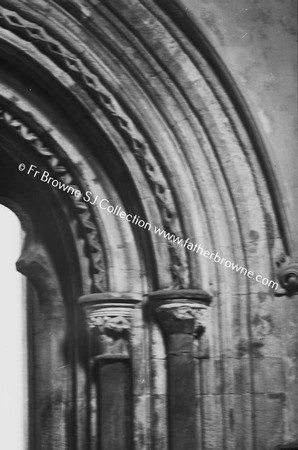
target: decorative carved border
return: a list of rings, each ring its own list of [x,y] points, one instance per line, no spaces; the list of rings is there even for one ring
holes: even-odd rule
[[[150,150],[150,146],[146,140],[112,94],[105,88],[96,75],[89,70],[78,57],[67,49],[56,39],[52,38],[44,28],[23,18],[20,14],[0,7],[0,24],[6,28],[16,33],[23,38],[33,43],[73,77],[78,83],[92,93],[92,98],[103,110],[125,140],[138,161],[154,194],[162,219],[164,229],[171,234],[180,235],[176,210],[170,188]],[[173,284],[172,288],[185,288],[187,283],[185,279],[186,268],[183,262],[184,250],[168,239],[167,244],[169,248]]]
[[[104,251],[100,234],[97,228],[94,218],[93,208],[89,203],[83,202],[75,196],[71,195],[68,199],[72,202],[77,213],[77,219],[82,228],[86,244],[85,247],[86,255],[89,260],[90,265],[89,270],[92,281],[92,292],[104,292],[107,287],[107,277],[105,265]],[[59,180],[76,189],[83,191],[86,189],[77,185],[75,177],[61,162],[59,156],[47,147],[37,135],[35,132],[30,129],[27,125],[0,106],[0,121],[4,122],[7,126],[11,128],[22,138],[29,143],[38,154],[45,158],[47,162]]]

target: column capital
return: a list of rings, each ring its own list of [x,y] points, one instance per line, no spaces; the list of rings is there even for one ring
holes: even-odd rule
[[[205,305],[187,302],[176,302],[161,305],[156,310],[157,317],[163,328],[166,333],[169,334],[179,333],[188,334],[201,335],[204,331],[206,327],[206,311],[207,307]]]
[[[79,297],[79,301],[85,313],[85,317],[88,329],[93,338],[93,347],[97,356],[105,354],[105,356],[118,354],[121,355],[128,355],[128,346],[130,335],[131,323],[135,306],[140,303],[141,299],[127,295],[123,295],[110,293],[97,293]]]
[[[149,295],[149,302],[151,306],[156,313],[158,319],[162,327],[166,334],[172,334],[177,333],[201,335],[205,329],[205,322],[207,306],[210,304],[211,298],[209,294],[200,289],[196,290],[190,289],[185,289],[181,290],[162,290],[154,292]]]

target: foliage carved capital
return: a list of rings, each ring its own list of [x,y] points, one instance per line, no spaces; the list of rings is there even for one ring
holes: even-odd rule
[[[85,315],[86,322],[91,341],[91,352],[93,356],[106,355],[121,355],[128,356],[130,352],[130,333],[132,325],[133,315],[133,311],[139,300],[125,297],[116,297],[111,294],[93,294],[80,297],[79,301],[83,308]]]

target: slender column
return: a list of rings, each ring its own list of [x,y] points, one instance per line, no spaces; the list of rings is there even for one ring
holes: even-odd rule
[[[170,450],[198,450],[199,446],[198,442],[196,417],[195,372],[193,349],[194,334],[199,338],[205,330],[204,318],[207,306],[210,302],[210,296],[202,290],[191,290],[169,291],[156,291],[150,295],[150,302],[155,312],[164,334],[167,354],[168,378],[169,435]]]
[[[132,404],[130,350],[130,331],[133,310],[138,300],[125,297],[117,297],[105,294],[91,294],[80,298],[80,302],[84,308],[91,340],[91,353],[93,361],[97,392],[97,427],[98,433],[97,446],[98,450],[133,450],[132,423]]]

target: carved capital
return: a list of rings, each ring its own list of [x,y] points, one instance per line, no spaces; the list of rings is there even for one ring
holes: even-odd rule
[[[116,296],[112,294],[93,294],[80,297],[79,302],[83,306],[86,321],[91,340],[92,347],[91,351],[93,356],[107,355],[118,355],[129,356],[130,351],[129,346],[130,334],[133,312],[134,309],[139,300],[123,296]]]
[[[182,333],[183,334],[192,334],[199,336],[203,333],[206,327],[206,319],[207,305],[211,302],[211,297],[204,290],[192,290],[184,290],[170,291],[166,290],[153,292],[149,298],[152,308],[155,310],[158,320],[166,334]]]
[[[204,331],[206,327],[206,305],[198,305],[194,303],[178,303],[168,303],[160,306],[155,310],[159,321],[165,332],[169,334],[178,333],[192,334],[200,336]]]
[[[121,308],[121,306],[117,306],[111,307],[108,305],[94,305],[92,306],[85,306],[84,311],[85,309],[86,318],[89,329],[103,335],[111,336],[115,339],[128,336],[130,330],[131,324],[131,309],[125,308]]]
[[[285,295],[293,295],[298,293],[298,261],[295,261],[291,258],[287,256],[283,255],[276,261],[277,271],[277,276],[280,284],[284,291],[282,292],[278,292],[276,295],[280,296]]]

